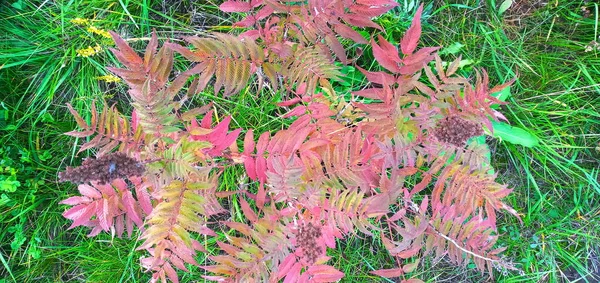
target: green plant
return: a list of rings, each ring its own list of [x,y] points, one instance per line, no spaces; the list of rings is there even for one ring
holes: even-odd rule
[[[496,182],[491,170],[489,148],[481,139],[467,142],[487,130],[491,135],[494,123],[505,117],[493,107],[504,102],[493,96],[512,82],[489,89],[487,72],[477,72],[474,84],[456,74],[462,58],[444,66],[435,46],[416,49],[421,35],[420,19],[423,7],[419,7],[410,27],[397,47],[382,37],[366,39],[347,24],[363,28],[383,29],[369,18],[385,13],[397,4],[387,1],[345,1],[287,5],[276,1],[227,1],[219,7],[226,12],[247,12],[246,18],[235,25],[250,28],[239,36],[219,34],[184,39],[195,47],[191,49],[167,41],[160,49],[154,33],[142,58],[118,35],[112,33],[117,48],[111,51],[125,67],[108,69],[127,82],[134,112],[127,118],[113,106],[98,111],[93,103],[89,122],[68,105],[81,130],[66,134],[88,139],[79,151],[97,148],[97,159],[87,159],[80,168],[70,168],[60,176],[63,181],[77,181],[80,194],[61,202],[73,206],[63,214],[77,226],[92,227],[90,237],[103,231],[131,235],[135,225],[143,230],[141,247],[151,253],[141,264],[154,272],[153,280],[179,280],[174,267],[187,271],[186,264],[199,265],[194,257],[196,251],[208,252],[193,234],[215,237],[216,233],[209,226],[211,217],[228,212],[216,198],[237,196],[240,212],[237,221],[220,221],[230,229],[225,241],[215,241],[222,254],[210,256],[203,268],[214,274],[203,277],[210,280],[251,281],[302,281],[331,282],[345,275],[328,264],[327,248],[336,249],[336,241],[358,233],[379,237],[399,266],[372,271],[381,277],[403,277],[405,282],[419,282],[408,278],[423,256],[435,252],[437,259],[447,254],[454,263],[465,265],[472,261],[479,270],[491,272],[493,267],[513,269],[512,265],[498,257],[503,248],[493,248],[498,236],[496,225],[497,211],[505,210],[516,216],[516,211],[502,201],[512,190]],[[242,129],[228,132],[230,116],[213,126],[210,105],[183,111],[184,102],[205,89],[214,77],[214,91],[229,96],[247,88],[250,81],[257,80],[257,92],[267,89],[284,97],[278,105],[289,111],[282,117],[292,118],[289,127],[273,134],[264,131],[256,141],[253,130],[246,131],[241,152],[235,142]],[[374,58],[386,70],[368,71],[356,66],[369,83],[365,88],[352,93],[351,99],[337,94],[331,81],[342,81],[340,67],[333,62],[351,63],[338,36],[372,48]],[[256,192],[245,189],[220,194],[216,191],[218,179],[225,166],[242,163],[249,178],[259,184]],[[175,51],[196,65],[171,79]],[[193,76],[186,95],[179,93]],[[195,118],[204,115],[200,124]]]

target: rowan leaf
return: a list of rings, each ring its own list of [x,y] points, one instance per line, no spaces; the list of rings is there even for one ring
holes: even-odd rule
[[[246,2],[229,0],[223,3],[219,6],[219,9],[224,12],[241,12],[245,13],[250,11],[252,7],[251,6],[249,2]]]
[[[401,48],[403,54],[408,55],[412,54],[416,48],[419,40],[421,36],[421,16],[423,9],[423,4],[421,4],[417,10],[417,11],[413,18],[412,23],[410,27],[407,31],[402,39],[400,44]]]
[[[395,268],[391,269],[382,269],[369,272],[371,273],[381,277],[389,278],[398,277],[404,274],[404,272],[402,268]]]

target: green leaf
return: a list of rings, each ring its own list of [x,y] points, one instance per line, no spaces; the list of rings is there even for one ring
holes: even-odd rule
[[[492,96],[500,100],[501,101],[506,101],[511,94],[511,86],[507,86],[502,90],[498,92],[490,94]],[[492,107],[490,108],[497,109],[498,109],[499,105],[498,104],[494,104],[490,106]]]
[[[13,192],[15,192],[19,186],[21,186],[20,182],[19,181],[7,179],[8,180],[0,180],[0,191]]]
[[[451,54],[455,54],[459,53],[464,46],[464,45],[458,42],[455,42],[449,46],[444,48],[437,54],[441,55]]]
[[[502,140],[509,142],[513,144],[517,144],[522,145],[526,147],[533,147],[539,145],[539,139],[534,135],[523,129],[509,125],[503,122],[492,121],[493,131],[494,131],[493,136]]]
[[[486,144],[485,141],[485,137],[484,135],[480,135],[482,136],[473,137],[468,141],[469,145],[471,143],[476,143],[481,145]]]
[[[41,252],[38,246],[38,242],[39,243],[42,241],[37,237],[36,236],[35,241],[30,241],[30,244],[28,248],[27,249],[27,254],[30,256],[35,259],[39,259],[41,256]]]
[[[0,130],[8,130],[7,127],[8,117],[9,115],[8,110],[0,110]],[[4,105],[2,102],[1,106],[4,107]]]
[[[1,207],[8,204],[11,200],[6,194],[2,194],[1,196],[0,194],[0,207]]]
[[[11,124],[12,125],[8,125],[3,128],[2,129],[2,130],[9,131],[13,131],[18,129],[19,128],[15,125]]]
[[[11,4],[12,7],[18,10],[23,10],[24,8],[24,4],[22,0],[19,0]]]
[[[471,65],[475,63],[476,62],[470,59],[463,59],[462,61],[461,59],[458,65],[458,69],[461,69],[467,66]],[[449,63],[445,61],[443,61],[442,64],[443,67],[447,67]],[[435,63],[436,62],[431,62],[429,63],[433,66]]]
[[[499,15],[501,15],[513,4],[513,0],[505,0],[500,6],[498,12]]]
[[[42,114],[41,117],[42,122],[49,123],[55,122],[55,120],[51,114],[46,112]]]

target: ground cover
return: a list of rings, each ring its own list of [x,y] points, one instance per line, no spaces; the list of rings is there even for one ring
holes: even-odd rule
[[[217,4],[186,1],[11,1],[0,3],[0,132],[0,281],[44,282],[79,281],[93,282],[146,281],[150,275],[142,272],[138,264],[141,252],[135,252],[136,241],[113,238],[108,234],[89,239],[83,229],[66,230],[70,223],[61,216],[65,207],[57,203],[73,194],[75,187],[57,182],[57,172],[77,161],[73,140],[62,133],[72,130],[75,124],[65,106],[68,101],[79,111],[85,111],[93,99],[101,98],[125,108],[125,85],[111,78],[104,67],[117,65],[116,60],[107,50],[112,44],[102,31],[114,30],[138,48],[146,44],[151,29],[156,28],[161,39],[212,31],[230,31],[233,18],[218,11]],[[444,46],[443,55],[450,60],[462,53],[464,74],[470,74],[474,67],[486,67],[493,82],[500,83],[516,75],[519,79],[511,88],[508,105],[502,107],[510,122],[541,138],[540,146],[531,148],[491,139],[493,165],[501,182],[515,188],[508,201],[521,214],[523,224],[510,217],[499,218],[500,239],[497,245],[506,247],[505,258],[515,262],[521,271],[495,274],[497,282],[597,282],[600,278],[600,187],[598,183],[600,150],[600,83],[598,5],[588,1],[549,1],[545,4],[516,1],[501,14],[499,8],[505,1],[468,1],[425,1],[423,26],[425,44]],[[275,99],[257,99],[252,93],[244,92],[227,99],[215,96],[210,91],[195,98],[199,104],[212,100],[216,109],[225,115],[233,114],[235,127],[252,128],[256,131],[278,130],[285,123],[274,108]],[[371,282],[377,278],[367,274],[378,266],[391,266],[379,240],[355,238],[345,242],[330,262],[346,274],[343,282]],[[439,262],[424,262],[412,275],[430,282],[486,282],[487,277],[478,273],[473,266],[457,267],[443,260]],[[417,7],[415,1],[398,1],[400,6],[376,20],[387,30],[386,38],[398,40],[406,30]],[[230,168],[223,176],[221,187],[237,187],[240,168]],[[353,80],[363,80],[349,67],[345,72],[350,79],[347,85],[336,86],[339,92],[353,88]],[[193,269],[179,278],[184,282],[197,281],[203,270]]]

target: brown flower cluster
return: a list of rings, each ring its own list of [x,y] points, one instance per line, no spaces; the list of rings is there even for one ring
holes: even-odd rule
[[[88,159],[83,162],[81,166],[73,168],[74,167],[67,167],[66,171],[59,173],[59,181],[64,182],[69,181],[75,183],[82,183],[96,181],[102,184],[109,183],[115,179],[120,178],[136,176],[141,176],[144,172],[144,166],[134,159],[127,156],[123,153],[118,152],[106,155],[97,159]]]
[[[451,116],[443,119],[439,122],[437,127],[433,130],[433,135],[438,141],[454,145],[458,147],[463,147],[468,139],[472,137],[482,135],[483,131],[481,125],[471,121],[469,121],[457,116]]]
[[[299,228],[296,234],[297,246],[302,249],[305,258],[307,262],[311,264],[315,262],[317,258],[323,254],[322,246],[318,244],[317,239],[321,237],[322,233],[321,229],[315,225],[309,222],[310,223],[305,224]]]

